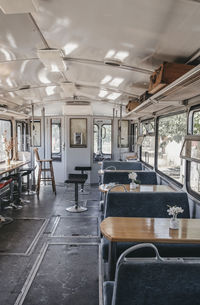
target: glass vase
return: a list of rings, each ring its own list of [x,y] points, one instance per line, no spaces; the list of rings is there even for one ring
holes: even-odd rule
[[[130,184],[130,190],[132,190],[136,189],[137,185],[135,183],[133,179],[132,182]]]
[[[173,216],[170,220],[170,229],[179,229],[179,218],[178,220],[177,215],[173,215]]]

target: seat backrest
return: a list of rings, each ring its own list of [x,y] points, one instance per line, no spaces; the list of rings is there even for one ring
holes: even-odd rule
[[[168,209],[167,205],[174,206],[174,205],[179,206],[183,208],[184,212],[177,217],[182,218],[190,218],[188,198],[186,193],[184,192],[132,192],[122,193],[108,192],[107,197],[105,209],[105,217],[142,217],[163,218],[172,217],[168,215],[167,210]]]
[[[165,262],[154,260],[148,261],[129,260],[125,261],[118,266],[115,279],[113,296],[112,301],[112,305],[183,305],[200,304],[200,262],[182,262],[177,260]]]
[[[142,166],[141,162],[136,162],[138,161],[133,162],[119,161],[104,161],[103,164],[102,169],[105,169],[111,166],[115,167],[116,169],[121,170],[125,169],[127,170],[131,169],[136,170],[142,170]]]
[[[40,161],[40,157],[38,152],[38,148],[34,148],[34,151],[36,158],[37,161]]]
[[[129,176],[129,173],[125,172],[105,172],[103,176],[103,183],[106,184],[113,182],[120,184],[129,184],[131,181],[128,176]],[[155,172],[153,171],[134,171],[137,175],[137,180],[138,180],[142,183],[140,184],[145,184],[156,185],[157,183],[157,177]]]

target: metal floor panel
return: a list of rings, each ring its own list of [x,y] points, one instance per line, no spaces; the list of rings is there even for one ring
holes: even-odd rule
[[[30,254],[47,224],[48,220],[41,218],[19,218],[14,220],[12,223],[1,228],[0,235],[0,255],[30,255]]]
[[[15,305],[72,305],[99,305],[99,268],[98,264],[99,258],[99,245],[95,244],[52,244],[46,244],[32,269],[30,275],[22,289],[22,292],[17,299]]]
[[[58,217],[52,232],[51,237],[73,237],[71,236],[78,237],[87,237],[91,236],[94,237],[98,237],[98,219],[99,218],[91,216],[93,217],[81,217],[83,218],[77,217]]]

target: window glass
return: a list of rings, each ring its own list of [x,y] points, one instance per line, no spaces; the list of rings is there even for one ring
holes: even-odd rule
[[[155,141],[154,124],[154,120],[150,120],[148,121],[142,122],[141,126],[142,126],[141,130],[144,137],[141,137],[141,145],[142,143],[141,152],[141,157],[142,161],[152,166],[153,168],[154,164],[155,146]]]
[[[158,169],[170,177],[174,179],[183,185],[184,175],[185,175],[184,171],[184,167],[185,161],[180,158],[180,153],[182,146],[187,130],[187,118],[186,113],[181,113],[183,114],[178,114],[162,118],[159,119],[158,130]]]
[[[194,162],[190,162],[190,188],[195,192],[199,194],[200,194],[200,163]],[[193,113],[193,135],[200,135],[200,111],[197,111]],[[198,159],[200,158],[199,153],[200,148],[199,145],[200,143],[195,141],[194,140],[192,144],[191,142],[191,148],[189,152],[193,157],[193,158]],[[188,149],[187,152],[188,154]],[[191,154],[190,152],[191,150]]]
[[[51,156],[53,160],[61,161],[61,119],[51,119]]]
[[[109,160],[110,158],[111,160],[112,146],[112,121],[109,119],[95,119],[94,121],[93,130],[93,134],[94,144],[93,149],[94,149],[93,153],[93,157],[94,161],[99,161],[105,159]]]
[[[102,153],[105,154],[111,154],[111,131],[112,127],[109,123],[109,125],[107,124],[103,124],[105,125],[102,125]]]
[[[99,129],[98,125],[94,124],[93,126],[94,140],[94,153],[97,154],[99,150],[99,136],[98,129]]]
[[[195,113],[194,111],[193,118],[193,134],[196,135],[200,135],[200,111],[196,111]]]
[[[6,137],[7,141],[7,142],[11,140],[11,122],[9,121],[4,120],[0,120],[0,136],[1,134],[0,139],[0,162],[5,161],[6,159],[5,145],[4,140],[4,136]]]
[[[118,148],[120,145],[120,141],[121,143],[121,147],[124,148],[130,147],[129,146],[129,121],[127,120],[122,120],[121,123],[121,142],[120,140],[120,119],[118,122]]]
[[[152,136],[148,135],[144,137],[142,144],[142,153],[141,157],[144,162],[152,166],[152,167],[154,166],[154,162],[155,146],[155,137],[153,134]]]

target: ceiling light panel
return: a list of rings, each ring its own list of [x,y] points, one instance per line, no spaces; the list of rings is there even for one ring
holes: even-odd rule
[[[49,86],[45,88],[45,90],[48,96],[55,94],[55,90],[56,86]]]
[[[66,67],[65,62],[64,62],[62,57],[63,55],[62,51],[58,49],[41,49],[36,51],[39,58],[46,68],[47,67],[50,71],[55,72],[62,72],[66,71]]]
[[[114,100],[118,98],[120,95],[121,97],[121,93],[115,93],[115,92],[107,96],[107,99]]]
[[[122,61],[129,56],[129,52],[123,51],[119,51],[115,54],[114,58],[117,59],[121,60]]]
[[[78,48],[78,44],[76,43],[69,43],[67,44],[63,47],[65,55],[67,55],[71,54],[74,50]]]
[[[112,77],[109,75],[107,75],[102,79],[101,84],[105,84],[112,80]]]
[[[117,77],[113,79],[109,84],[111,86],[117,87],[125,80],[123,78],[119,78]]]
[[[38,1],[36,0],[0,0],[0,7],[4,14],[16,14],[27,13],[36,12],[38,9]]]
[[[112,49],[110,50],[106,53],[105,58],[110,58],[114,56],[116,52],[116,51]]]
[[[99,95],[98,96],[102,98],[104,98],[108,93],[108,91],[106,90],[100,90]]]

